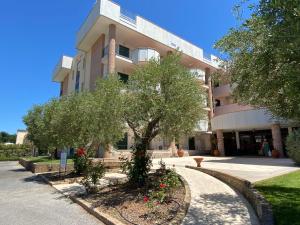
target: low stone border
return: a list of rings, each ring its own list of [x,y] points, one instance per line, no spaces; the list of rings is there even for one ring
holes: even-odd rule
[[[254,209],[262,225],[274,225],[274,219],[272,210],[271,206],[266,200],[252,185],[248,180],[242,179],[228,174],[210,169],[200,167],[184,166],[187,168],[194,169],[200,171],[216,178],[220,180],[239,191],[249,202]]]
[[[61,191],[55,188],[55,182],[52,182],[47,179],[44,175],[40,174],[38,176],[46,183],[48,184],[54,188],[60,193],[71,200],[79,205],[102,222],[107,225],[127,225],[115,218],[107,214],[102,212],[96,208],[93,207],[92,204],[79,197],[77,197],[74,195],[68,195]],[[180,180],[184,186],[185,190],[185,192],[184,205],[181,206],[179,212],[175,217],[169,224],[170,225],[177,225],[181,224],[186,215],[190,205],[191,197],[191,192],[187,182],[183,177],[179,175],[180,176]]]
[[[178,225],[182,223],[188,211],[190,205],[191,199],[191,192],[189,186],[187,182],[182,176],[178,174],[180,178],[180,180],[183,185],[185,189],[185,192],[184,205],[182,205],[180,210],[178,214],[176,216],[169,224],[172,225],[174,224]]]
[[[34,163],[30,161],[26,160],[23,158],[22,157],[19,161],[19,165],[20,163],[25,169],[30,171],[33,173],[41,173],[54,172],[58,172],[59,170],[60,165],[56,163],[51,164],[45,163]],[[74,170],[74,166],[72,164],[68,164],[67,166],[67,170],[68,172]]]

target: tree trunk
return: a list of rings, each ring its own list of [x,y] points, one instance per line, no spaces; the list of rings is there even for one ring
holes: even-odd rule
[[[110,144],[106,144],[105,146],[103,158],[112,158],[112,156],[113,146]]]

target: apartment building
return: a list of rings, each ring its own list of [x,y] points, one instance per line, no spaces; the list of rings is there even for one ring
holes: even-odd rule
[[[60,95],[65,95],[84,90],[93,90],[95,87],[95,82],[97,78],[104,78],[113,73],[118,73],[122,81],[126,82],[132,72],[137,66],[147,62],[152,58],[161,58],[178,49],[182,52],[182,64],[198,75],[199,84],[206,88],[208,97],[207,106],[207,119],[199,122],[193,136],[189,137],[183,137],[180,143],[185,149],[200,152],[209,151],[211,147],[210,139],[211,133],[209,121],[212,116],[212,95],[210,74],[219,67],[214,55],[206,56],[202,49],[175,35],[141,17],[126,11],[119,5],[109,0],[98,0],[76,34],[76,48],[78,52],[74,57],[64,56],[60,59],[53,73],[53,81],[60,83],[61,87]],[[133,136],[132,131],[128,130],[118,145],[118,149],[129,149],[133,143]],[[160,150],[167,149],[171,142],[158,136],[151,144],[151,149],[156,150]]]
[[[263,139],[266,139],[270,145],[271,149],[276,149],[280,151],[282,155],[286,155],[285,141],[288,134],[297,125],[289,121],[274,117],[266,108],[255,108],[248,105],[240,105],[235,103],[232,97],[232,88],[226,81],[222,81],[213,88],[214,110],[213,117],[211,121],[212,130],[216,136],[218,148],[222,155],[230,156],[235,155],[258,155],[258,152],[261,147]]]

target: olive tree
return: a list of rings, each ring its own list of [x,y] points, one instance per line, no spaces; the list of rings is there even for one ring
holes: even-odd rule
[[[243,104],[248,104],[260,107],[267,107],[274,115],[296,120],[300,119],[300,58],[300,0],[286,1],[288,0],[260,0],[256,5],[249,5],[252,13],[250,18],[242,19],[241,25],[232,29],[220,40],[216,44],[216,48],[223,53],[226,60],[224,65],[230,77],[230,81],[234,88],[233,93],[237,101]]]
[[[204,119],[205,113],[204,108],[206,96],[205,92],[199,84],[195,81],[196,79],[192,73],[180,63],[181,57],[179,53],[169,55],[162,59],[153,59],[148,63],[138,67],[130,77],[125,95],[125,119],[128,125],[133,131],[135,139],[135,147],[133,160],[131,168],[132,178],[135,182],[143,183],[150,168],[149,165],[150,160],[146,153],[149,148],[150,142],[158,135],[173,138],[178,138],[182,135],[186,135],[192,132],[195,128],[198,121]]]

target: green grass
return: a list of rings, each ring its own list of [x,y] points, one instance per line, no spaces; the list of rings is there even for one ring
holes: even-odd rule
[[[48,164],[52,163],[55,164],[59,164],[60,162],[60,160],[58,159],[53,159],[53,160],[47,156],[41,156],[37,157],[28,157],[23,159],[30,161],[34,163],[44,164]],[[73,159],[68,159],[67,163],[70,164],[74,163],[73,162]]]
[[[255,188],[261,192],[267,200],[271,203],[275,219],[275,223],[278,225],[300,225],[300,170],[294,172],[262,181],[255,183]]]

